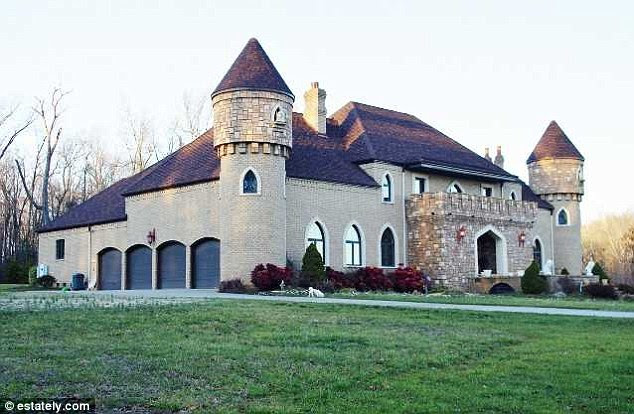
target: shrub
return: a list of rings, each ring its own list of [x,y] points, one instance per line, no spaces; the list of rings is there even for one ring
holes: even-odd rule
[[[28,264],[19,262],[18,260],[9,260],[4,266],[4,271],[7,283],[20,284],[27,284],[29,281],[28,274],[29,268]]]
[[[221,282],[219,287],[219,291],[223,293],[245,293],[248,291],[245,285],[243,284],[241,279],[237,278],[236,279],[226,280]]]
[[[592,274],[598,276],[600,280],[606,279],[608,280],[610,279],[602,267],[598,262],[596,262],[592,270]]]
[[[315,244],[311,243],[306,249],[302,261],[302,266],[301,271],[305,278],[309,280],[310,283],[316,286],[325,279],[325,274],[324,261]]]
[[[419,271],[410,267],[399,267],[394,272],[389,275],[389,277],[393,285],[393,289],[398,292],[404,292],[423,291],[424,283],[422,272]]]
[[[29,276],[29,285],[34,286],[37,284],[37,273],[38,269],[37,266],[33,266],[29,268],[28,278]]]
[[[374,267],[364,267],[357,270],[354,275],[354,289],[361,291],[373,291],[388,290],[393,287],[391,280],[384,274],[382,269]]]
[[[532,260],[532,262],[526,270],[523,277],[521,279],[521,288],[523,293],[530,294],[540,294],[546,292],[547,288],[547,281],[545,277],[539,274],[539,268],[536,262]]]
[[[577,285],[571,278],[568,277],[558,278],[557,282],[559,285],[562,291],[563,292],[568,295],[573,294],[578,291],[577,290],[578,286]]]
[[[563,267],[561,271],[561,275],[567,276],[570,275],[570,274],[567,268],[565,267]]]
[[[260,291],[268,291],[278,289],[282,281],[288,285],[291,281],[292,277],[292,273],[291,269],[285,267],[283,268],[269,263],[265,265],[261,264],[257,265],[251,273],[251,281]]]
[[[56,281],[55,277],[49,275],[45,275],[37,279],[37,284],[43,287],[48,288],[52,288]]]
[[[347,275],[341,272],[336,271],[329,267],[326,267],[326,277],[328,281],[332,286],[334,290],[338,290],[348,288],[354,288],[355,283],[354,282],[353,274]]]
[[[618,296],[614,286],[610,285],[604,285],[600,283],[592,283],[585,286],[584,290],[587,295],[593,298],[597,298],[616,299]]]
[[[625,294],[632,295],[634,295],[634,286],[626,284],[618,284],[617,287],[618,290]]]

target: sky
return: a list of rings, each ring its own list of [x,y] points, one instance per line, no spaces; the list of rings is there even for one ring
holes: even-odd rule
[[[634,143],[634,1],[335,1],[105,1],[66,1],[4,0],[0,18],[0,106],[20,105],[26,111],[38,96],[47,96],[55,85],[71,92],[65,100],[64,132],[68,136],[99,140],[113,153],[121,148],[121,127],[125,107],[152,120],[156,125],[167,126],[180,113],[183,94],[208,97],[250,37],[257,37],[296,97],[294,111],[303,112],[303,93],[314,80],[328,92],[326,103],[329,114],[351,100],[413,114],[476,152],[502,145],[506,170],[527,180],[526,159],[550,121],[555,119],[585,157],[586,195],[582,204],[582,219],[588,222],[605,214],[634,210],[634,192],[628,190]],[[35,136],[24,136],[16,149],[26,156],[35,148]]]

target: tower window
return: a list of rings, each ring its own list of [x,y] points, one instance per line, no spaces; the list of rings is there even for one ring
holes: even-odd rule
[[[362,262],[361,255],[361,251],[362,247],[361,242],[361,236],[359,230],[356,225],[351,225],[346,233],[345,244],[345,264],[349,266],[361,266]]]
[[[557,217],[557,225],[560,226],[565,226],[569,225],[569,219],[568,212],[564,209],[563,208],[558,212]]]
[[[389,203],[393,201],[392,186],[392,181],[391,177],[389,173],[387,173],[383,176],[382,185],[382,198],[383,202],[385,202]]]
[[[258,194],[258,180],[256,175],[252,170],[248,170],[243,178],[242,185],[242,194]]]
[[[287,121],[285,112],[279,107],[277,107],[274,112],[273,119],[276,124],[286,124]]]

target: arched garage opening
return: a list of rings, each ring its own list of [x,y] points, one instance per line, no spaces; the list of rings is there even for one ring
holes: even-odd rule
[[[208,288],[218,288],[220,281],[220,241],[212,238],[204,238],[194,243],[191,248],[192,288],[197,288],[201,289]]]
[[[127,289],[152,289],[152,251],[147,245],[135,245],[126,250],[126,285]]]
[[[493,285],[489,291],[490,294],[510,294],[515,292],[514,288],[508,284],[506,283],[498,283],[494,285]]]
[[[122,254],[118,249],[109,247],[111,248],[106,248],[99,252],[98,257],[98,290],[121,290],[121,266]]]
[[[186,288],[186,248],[184,244],[176,241],[170,241],[164,243],[158,247],[157,251],[158,257],[158,287],[162,289],[175,288]]]

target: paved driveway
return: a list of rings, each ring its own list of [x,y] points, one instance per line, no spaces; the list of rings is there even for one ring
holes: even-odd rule
[[[9,300],[15,305],[20,303],[20,299],[44,304],[48,307],[55,303],[67,303],[71,308],[82,302],[102,306],[114,306],[173,303],[186,303],[212,299],[255,300],[277,302],[304,303],[317,303],[414,309],[455,310],[482,312],[496,312],[574,316],[620,318],[629,318],[634,319],[634,312],[535,307],[450,304],[354,299],[314,298],[291,296],[272,296],[219,293],[215,290],[199,289],[166,289],[162,290],[95,291],[91,292],[61,292],[57,291],[43,292],[22,292],[13,294]],[[6,303],[8,298],[0,298],[0,309],[6,308]]]

